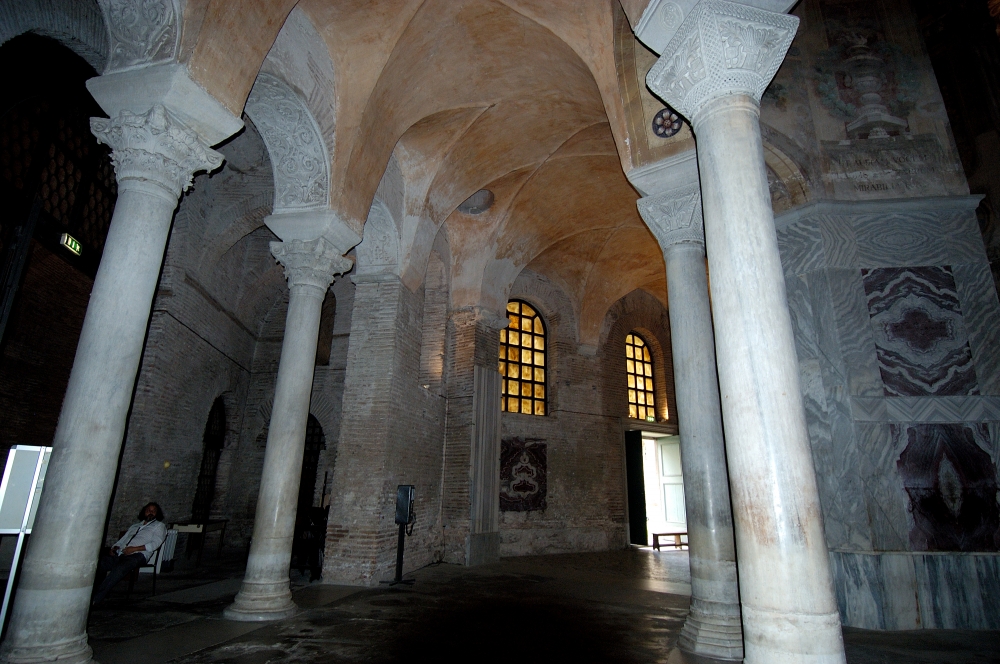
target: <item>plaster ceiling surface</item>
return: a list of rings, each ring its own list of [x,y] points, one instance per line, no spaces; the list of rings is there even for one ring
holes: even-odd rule
[[[394,153],[405,180],[405,213],[427,226],[421,233],[401,227],[404,246],[408,235],[432,238],[445,222],[452,253],[453,287],[467,292],[452,299],[483,304],[482,290],[489,285],[499,297],[525,265],[560,282],[577,305],[581,329],[600,328],[600,319],[614,300],[641,286],[665,300],[663,257],[635,210],[637,195],[624,177],[623,166],[629,163],[627,134],[614,57],[614,19],[618,0],[210,0],[198,0],[183,40],[192,45],[188,65],[193,77],[233,112],[239,114],[262,62],[294,7],[306,15],[328,47],[334,71],[336,128],[329,149],[331,168],[331,199],[335,212],[360,233],[380,181]],[[469,195],[482,188],[492,189],[497,199],[490,211],[472,218],[454,211]]]

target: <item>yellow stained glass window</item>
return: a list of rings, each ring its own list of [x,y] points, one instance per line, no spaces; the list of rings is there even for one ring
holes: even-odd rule
[[[499,370],[507,379],[502,382],[502,396],[501,403],[503,411],[539,415],[546,415],[545,354],[545,327],[540,315],[527,303],[512,299],[507,306],[509,328],[500,331]]]
[[[655,403],[652,364],[652,360],[648,345],[638,334],[633,333],[626,336],[626,352],[627,390],[630,418],[651,421],[656,421]]]

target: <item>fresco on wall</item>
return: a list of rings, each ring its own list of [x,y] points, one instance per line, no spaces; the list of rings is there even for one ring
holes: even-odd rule
[[[865,0],[824,0],[821,4],[828,48],[817,53],[813,62],[812,75],[815,93],[822,107],[832,118],[842,123],[844,140],[822,140],[822,151],[828,162],[826,178],[837,198],[854,199],[883,198],[887,196],[923,196],[959,193],[963,183],[958,164],[945,148],[948,138],[926,130],[942,126],[947,119],[938,117],[941,105],[930,101],[939,97],[929,66],[920,52],[908,53],[900,44],[913,43],[896,19],[887,17],[888,7]]]
[[[886,396],[947,396],[980,394],[952,269],[948,266],[862,269],[862,275],[871,323],[874,333],[878,363]]]
[[[985,424],[942,424],[892,425],[892,436],[897,439],[904,437],[906,445],[896,464],[908,496],[912,523],[909,537],[911,548],[916,551],[995,551],[1000,549],[1000,513],[997,502],[997,482],[996,469],[989,455],[977,442],[989,447],[989,434]]]
[[[526,512],[546,509],[547,479],[547,444],[540,439],[514,437],[502,439],[501,444],[500,475],[500,510],[507,512]]]

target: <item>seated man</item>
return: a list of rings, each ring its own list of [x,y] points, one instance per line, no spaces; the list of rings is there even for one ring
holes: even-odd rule
[[[132,525],[121,539],[112,546],[109,553],[102,555],[98,563],[97,580],[103,579],[92,596],[92,605],[96,605],[103,600],[111,589],[115,585],[132,571],[149,560],[164,541],[166,536],[166,527],[163,521],[163,513],[158,503],[150,502],[138,514],[139,522]]]

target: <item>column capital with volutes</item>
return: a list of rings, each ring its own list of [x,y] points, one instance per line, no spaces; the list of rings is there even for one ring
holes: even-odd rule
[[[677,245],[686,244],[695,244],[703,249],[705,244],[700,189],[698,182],[686,186],[639,199],[637,205],[640,215],[656,238],[664,252]]]
[[[275,241],[270,243],[271,253],[283,267],[290,291],[303,286],[306,290],[315,289],[322,298],[333,281],[335,275],[349,272],[355,263],[345,256],[327,239],[321,237],[316,239],[307,241],[295,239],[284,241]]]
[[[91,118],[91,129],[98,141],[111,147],[117,180],[120,186],[127,187],[130,182],[142,181],[156,183],[176,198],[191,186],[194,174],[203,171],[213,171],[221,165],[224,159],[222,154],[210,148],[197,134],[175,118],[161,105],[155,105],[141,115],[123,109],[113,118]]]
[[[799,21],[797,17],[723,0],[701,0],[687,15],[647,75],[646,82],[655,94],[693,123],[697,123],[699,112],[712,101],[721,97],[744,95],[759,103],[764,91],[778,70],[795,35]]]

